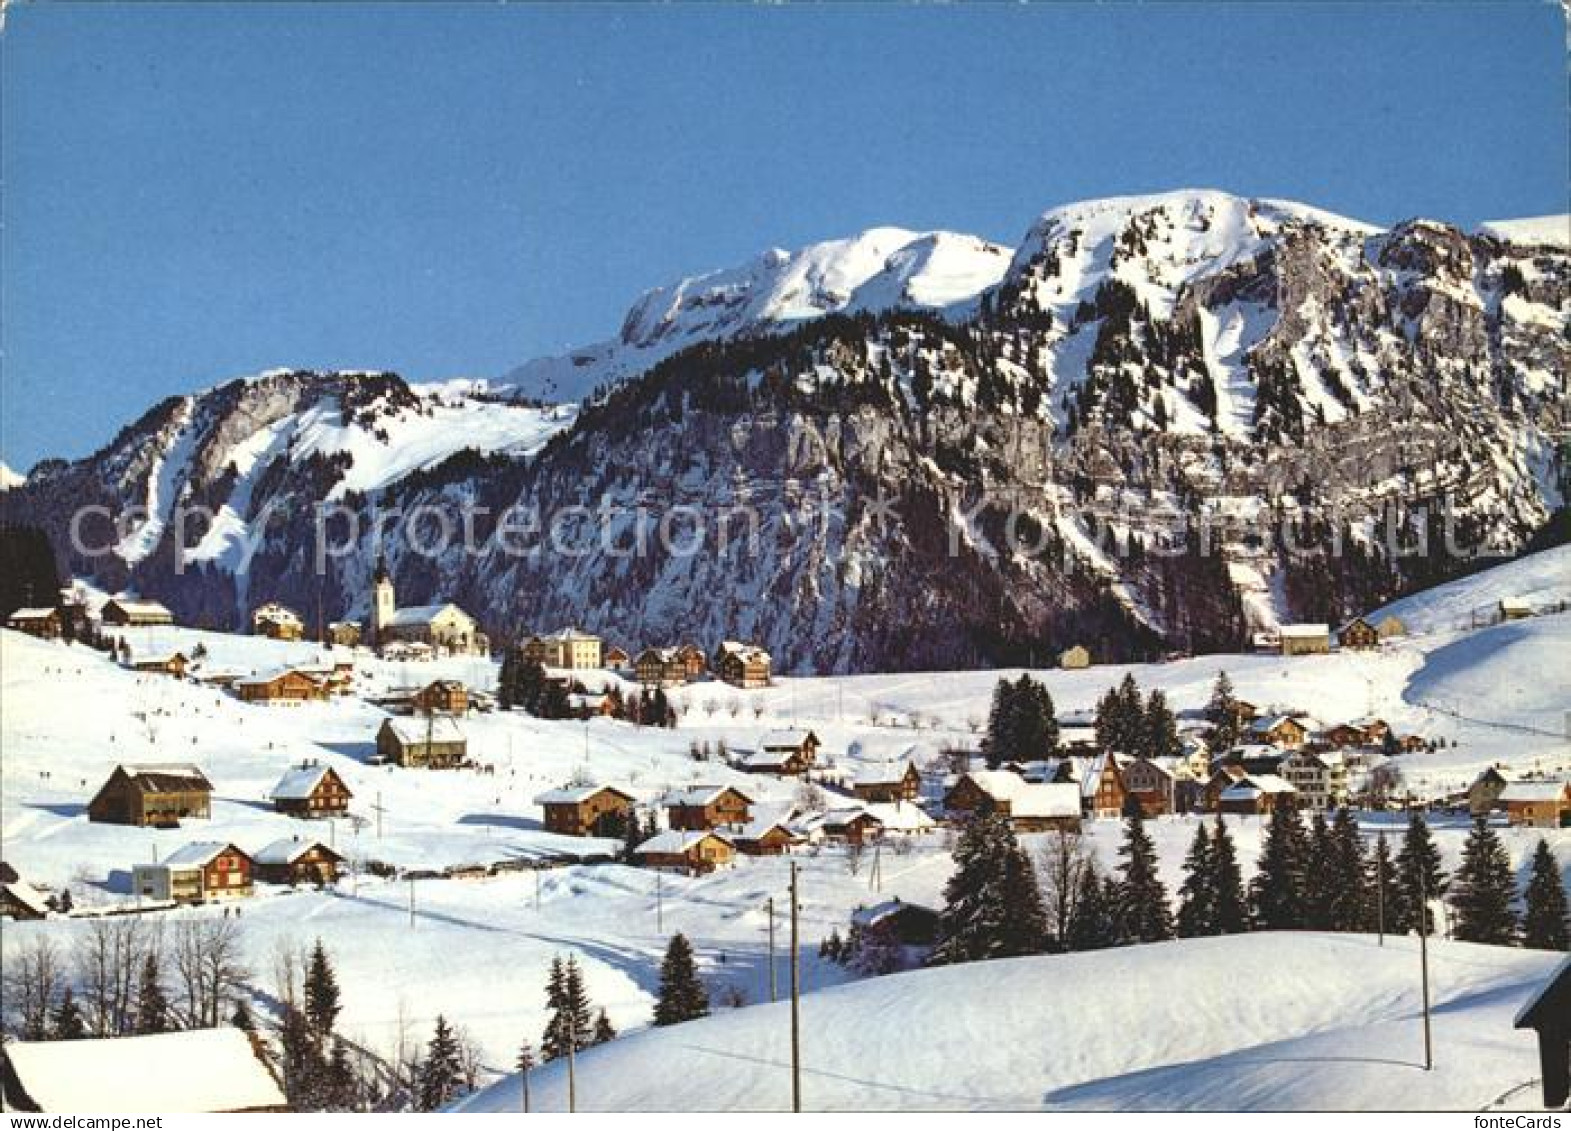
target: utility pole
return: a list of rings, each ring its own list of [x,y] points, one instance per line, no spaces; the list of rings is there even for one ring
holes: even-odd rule
[[[874,856],[870,873],[870,889],[875,892],[881,891],[881,840],[876,840]]]
[[[1420,907],[1420,945],[1424,1048],[1425,1058],[1424,1067],[1426,1071],[1432,1070],[1433,1063],[1427,951],[1427,938],[1429,931],[1428,917],[1427,878],[1424,873],[1424,869],[1420,866],[1419,872],[1421,900]]]
[[[766,902],[766,910],[768,921],[768,958],[769,999],[772,1004],[777,1001],[777,989],[775,955],[775,925],[774,900],[771,896]]]
[[[568,1113],[576,1113],[576,1018],[573,1004],[569,1001],[567,1009],[568,1035],[569,1036],[567,1057],[568,1063]]]
[[[381,801],[380,790],[375,793],[375,800],[372,808],[376,814],[376,834],[379,841],[382,837],[383,824],[382,821],[384,811]]]
[[[1382,831],[1378,836],[1376,861],[1377,883],[1377,921],[1378,945],[1384,947],[1384,890],[1385,870],[1381,862],[1386,858],[1385,847],[1385,836]]]
[[[409,878],[409,906],[410,928],[414,929],[416,924],[415,913],[415,882],[413,878]]]
[[[655,875],[655,889],[657,920],[657,933],[663,934],[663,888],[661,874],[657,869]]]
[[[801,1110],[800,1033],[799,1016],[800,980],[799,945],[799,909],[797,863],[793,861],[790,867],[790,990],[791,994],[790,1015],[791,1078],[792,1084],[792,1111],[798,1114]]]
[[[540,890],[541,886],[540,881],[540,868],[538,864],[533,868],[534,880],[534,908],[538,912],[540,908]]]

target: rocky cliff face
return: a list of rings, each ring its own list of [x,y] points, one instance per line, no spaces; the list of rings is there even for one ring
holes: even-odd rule
[[[413,387],[394,375],[278,373],[160,404],[90,460],[41,468],[2,498],[7,519],[40,522],[62,548],[72,506],[145,504],[151,515],[118,538],[115,556],[69,563],[107,585],[138,584],[192,617],[236,625],[252,602],[277,598],[334,617],[360,609],[377,544],[372,512],[469,514],[475,548],[419,554],[392,524],[384,541],[406,604],[441,596],[459,600],[501,637],[573,620],[626,644],[739,636],[764,642],[786,670],[836,671],[1028,661],[1080,641],[1104,658],[1236,646],[1251,629],[1293,619],[1335,620],[1466,567],[1467,553],[1511,554],[1542,533],[1563,504],[1571,266],[1564,244],[1510,240],[1416,220],[1385,232],[1297,205],[1197,192],[1073,205],[1045,214],[991,283],[988,252],[920,238],[842,241],[852,265],[819,248],[758,271],[647,295],[629,316],[628,340],[682,338],[681,348],[603,388],[576,413],[522,404],[511,389]],[[326,499],[341,509],[329,531],[341,551],[316,575],[312,507]],[[176,534],[172,501],[204,503],[216,517]]]

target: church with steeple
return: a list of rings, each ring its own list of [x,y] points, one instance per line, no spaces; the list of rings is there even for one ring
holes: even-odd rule
[[[384,558],[379,557],[372,580],[368,643],[380,651],[394,644],[423,644],[440,653],[459,655],[486,655],[489,651],[489,642],[472,617],[454,603],[444,603],[400,608],[397,603],[394,581]]]

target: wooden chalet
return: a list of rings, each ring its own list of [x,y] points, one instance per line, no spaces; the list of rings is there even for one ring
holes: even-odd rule
[[[712,830],[685,830],[673,829],[661,833],[645,841],[634,850],[633,858],[646,867],[685,871],[694,874],[703,874],[733,862],[737,851],[727,836]]]
[[[1118,765],[1128,796],[1140,804],[1143,817],[1150,818],[1177,811],[1177,778],[1173,761],[1165,759],[1133,758],[1119,758]]]
[[[177,651],[166,654],[134,656],[124,665],[130,670],[142,674],[152,674],[165,675],[180,679],[185,677],[189,664],[189,659],[182,652]]]
[[[450,679],[437,679],[415,693],[411,701],[414,713],[418,715],[432,714],[463,715],[470,709],[470,699],[468,689],[461,681]]]
[[[333,849],[319,841],[290,837],[273,841],[254,855],[254,873],[257,880],[273,884],[326,886],[335,883],[342,873],[345,858]]]
[[[755,856],[773,856],[785,854],[804,841],[804,837],[782,821],[761,817],[727,834],[736,849],[744,855]]]
[[[851,916],[853,925],[859,929],[865,941],[878,944],[919,947],[931,946],[938,941],[941,931],[941,915],[937,910],[895,898],[875,905],[856,909]]]
[[[423,718],[388,718],[384,720],[376,736],[378,757],[383,762],[410,768],[451,768],[462,764],[467,759],[467,740],[454,719],[446,716],[427,716]]]
[[[780,777],[797,777],[807,773],[816,765],[816,755],[822,743],[812,730],[792,729],[772,731],[762,736],[754,750],[742,752],[740,767],[748,772],[769,774]]]
[[[1251,741],[1287,748],[1294,748],[1302,745],[1308,736],[1309,728],[1301,721],[1293,716],[1280,714],[1256,719],[1248,725],[1248,733]]]
[[[134,866],[132,874],[134,892],[143,899],[196,904],[210,901],[249,897],[253,892],[253,859],[232,843],[212,841],[187,844],[159,863]]]
[[[676,650],[685,670],[687,679],[692,680],[697,679],[705,674],[709,669],[709,659],[703,650],[693,643],[685,643],[678,646]]]
[[[1534,615],[1532,606],[1526,601],[1518,598],[1503,598],[1498,603],[1498,614],[1500,619],[1504,621],[1512,621],[1530,618]]]
[[[352,793],[335,769],[310,760],[288,771],[274,787],[270,795],[277,812],[294,817],[317,818],[342,816],[347,813]]]
[[[1247,774],[1220,791],[1216,809],[1221,813],[1240,815],[1269,815],[1284,798],[1296,801],[1296,791],[1289,782],[1277,775],[1251,775]]]
[[[1533,1029],[1536,1033],[1539,1047],[1543,1103],[1546,1110],[1563,1109],[1571,1098],[1571,956],[1562,961],[1543,986],[1521,1009],[1514,1020],[1514,1029]],[[1539,1119],[1539,1125],[1550,1126],[1550,1119]]]
[[[1081,804],[1085,815],[1094,819],[1117,819],[1122,815],[1128,792],[1117,758],[1105,752],[1088,761],[1080,776]]]
[[[1488,766],[1480,773],[1469,787],[1467,796],[1470,815],[1474,817],[1486,816],[1498,807],[1501,795],[1513,779],[1500,766]]]
[[[1072,670],[1085,669],[1091,665],[1091,656],[1087,648],[1081,645],[1075,645],[1061,652],[1059,656],[1059,664],[1060,668]]]
[[[259,1038],[232,1025],[137,1036],[56,1041],[15,1041],[0,1048],[0,1085],[6,1111],[63,1114],[107,1109],[128,1116],[207,1113],[288,1112],[289,1105]]]
[[[562,835],[579,837],[620,835],[628,814],[633,810],[636,800],[630,793],[609,785],[590,785],[555,789],[539,795],[535,800],[543,809],[545,831]]]
[[[269,602],[255,608],[252,614],[252,628],[253,634],[277,640],[298,641],[304,638],[304,623],[297,612],[277,602]]]
[[[945,808],[954,814],[969,815],[981,812],[993,812],[1005,818],[1019,831],[1043,831],[1057,828],[1078,831],[1081,825],[1080,788],[1074,783],[1028,782],[1018,774],[1007,770],[972,771],[962,775],[945,795]]]
[[[189,763],[118,765],[88,804],[88,813],[90,821],[148,827],[176,827],[182,819],[210,817],[212,785],[199,768]]]
[[[734,786],[696,785],[668,795],[664,803],[667,810],[669,828],[674,830],[692,831],[745,826],[751,819],[752,798]]]
[[[1499,796],[1499,803],[1504,809],[1511,825],[1538,828],[1552,828],[1571,827],[1571,780],[1528,781],[1520,780],[1508,783]]]
[[[1331,634],[1330,625],[1321,623],[1311,624],[1291,624],[1279,626],[1278,633],[1280,653],[1284,656],[1293,656],[1328,653]]]
[[[0,883],[0,917],[20,921],[40,920],[46,918],[50,910],[46,895],[19,879]]]
[[[296,668],[285,668],[236,681],[234,685],[236,694],[243,702],[272,705],[288,705],[327,700],[331,696],[328,681]]]
[[[635,677],[640,685],[651,688],[668,688],[683,685],[689,678],[687,665],[679,649],[674,647],[649,647],[640,652],[634,663]]]
[[[723,641],[715,653],[713,669],[720,679],[734,686],[746,689],[767,687],[770,683],[772,661],[768,652],[759,647],[735,641]]]
[[[878,840],[884,831],[884,823],[877,815],[862,807],[828,810],[815,819],[814,826],[824,839],[830,842],[859,846]]]
[[[921,775],[910,760],[860,767],[853,782],[853,793],[860,801],[875,803],[915,802],[919,796],[921,788]]]
[[[6,627],[21,632],[43,639],[56,639],[61,636],[63,623],[59,610],[52,608],[17,608],[6,619]]]
[[[1337,630],[1337,641],[1340,649],[1372,649],[1379,646],[1381,637],[1377,628],[1361,617],[1356,617]]]
[[[359,622],[349,621],[336,621],[329,623],[327,630],[328,642],[337,647],[355,648],[359,646],[362,639],[363,631]]]
[[[174,623],[173,613],[158,601],[123,598],[113,598],[104,604],[100,612],[100,619],[104,625],[120,627],[155,626],[168,626]]]
[[[1381,639],[1386,640],[1404,637],[1409,633],[1405,624],[1396,614],[1390,614],[1380,620],[1376,627]]]
[[[606,649],[603,657],[605,666],[609,669],[616,671],[627,671],[632,663],[632,658],[627,651],[619,646],[612,646]]]

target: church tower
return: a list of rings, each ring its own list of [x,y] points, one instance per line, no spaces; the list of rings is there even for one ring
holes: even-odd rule
[[[370,642],[377,647],[384,645],[383,634],[385,626],[390,623],[397,608],[394,584],[383,557],[379,555],[373,578],[370,617]]]

